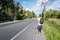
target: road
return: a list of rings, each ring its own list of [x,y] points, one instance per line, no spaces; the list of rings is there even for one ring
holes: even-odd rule
[[[0,40],[41,40],[39,39],[44,40],[46,39],[44,35],[45,34],[40,34],[38,37],[35,33],[35,32],[37,25],[37,20],[31,20],[33,19],[29,20],[26,20],[13,24],[5,26],[0,28]]]

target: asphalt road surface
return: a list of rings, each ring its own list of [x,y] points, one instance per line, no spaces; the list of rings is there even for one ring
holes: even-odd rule
[[[0,28],[0,40],[46,40],[46,39],[43,33],[42,33],[37,36],[35,33],[36,28],[38,24],[37,25],[37,20],[36,19],[32,19],[30,20],[26,20],[13,24],[5,26]]]

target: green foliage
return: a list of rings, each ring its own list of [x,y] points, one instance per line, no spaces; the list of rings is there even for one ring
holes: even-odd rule
[[[47,40],[60,40],[60,27],[55,25],[54,27],[50,22],[47,21],[49,20],[46,20],[44,24],[44,30]]]
[[[26,10],[25,9],[24,11],[22,6],[19,2],[15,2],[15,0],[0,0],[0,21],[4,21],[9,20],[7,21],[13,20],[17,20],[15,19],[19,20],[29,18],[36,17],[35,13],[32,11],[32,12],[28,10],[27,11],[29,15],[27,16],[25,16],[25,14]]]
[[[8,20],[12,20],[13,16],[13,13],[12,13],[14,10],[14,0],[0,0],[0,8],[1,6],[0,11],[0,21],[5,20],[3,21]]]
[[[60,25],[60,19],[54,19],[53,21],[58,25]]]
[[[60,16],[60,11],[54,10],[49,10],[51,11],[46,11],[45,13],[46,17],[51,18],[60,18],[59,14]]]
[[[28,10],[27,9],[28,17],[29,18],[35,18],[36,16],[33,10],[32,12]]]
[[[45,14],[45,18],[60,18],[60,11],[56,10],[48,10],[50,11],[46,11]],[[41,13],[40,16],[42,15]]]

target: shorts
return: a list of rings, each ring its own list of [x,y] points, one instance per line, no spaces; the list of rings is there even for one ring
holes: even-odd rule
[[[37,30],[41,32],[42,28],[42,25],[38,25]]]

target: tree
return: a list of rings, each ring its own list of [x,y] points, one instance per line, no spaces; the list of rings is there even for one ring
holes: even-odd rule
[[[35,19],[36,15],[34,12],[34,11],[32,11],[32,14]]]
[[[60,18],[60,11],[56,10],[48,10],[50,11],[46,11],[45,14],[46,18]]]
[[[12,15],[13,17],[12,13],[14,10],[14,0],[0,0],[0,4],[2,4],[0,6],[3,8],[0,9],[1,13],[0,11],[1,17],[0,15],[0,20],[9,20],[13,18]]]

